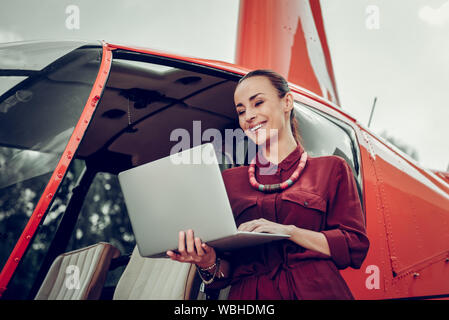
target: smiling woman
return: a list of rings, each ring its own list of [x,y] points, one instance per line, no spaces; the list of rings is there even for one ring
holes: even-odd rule
[[[290,121],[293,103],[289,91],[282,97],[265,77],[248,77],[239,83],[240,75],[228,71],[196,65],[177,59],[125,49],[115,49],[112,54],[111,70],[98,105],[73,157],[71,166],[65,175],[57,175],[62,180],[59,191],[51,195],[53,202],[34,237],[30,239],[29,247],[2,297],[9,298],[34,298],[59,255],[105,241],[117,247],[123,255],[119,260],[113,261],[100,298],[132,297],[123,292],[134,286],[133,297],[156,297],[146,292],[148,287],[155,288],[154,283],[148,280],[150,275],[168,287],[173,285],[170,272],[160,276],[146,269],[141,281],[127,281],[127,270],[133,270],[134,263],[127,264],[134,245],[134,236],[130,227],[116,175],[120,172],[168,155],[177,142],[170,139],[174,130],[181,129],[199,143],[211,142],[209,132],[216,131],[232,145],[237,142],[229,151],[230,164],[220,165],[237,224],[242,229],[270,232],[291,232],[291,240],[230,253],[215,251],[197,241],[192,230],[180,235],[187,240],[180,252],[196,252],[197,266],[203,268],[200,273],[210,288],[233,283],[230,298],[244,297],[262,299],[264,291],[276,298],[276,292],[261,288],[241,290],[255,279],[263,286],[271,284],[263,279],[269,273],[275,281],[279,281],[283,298],[307,298],[309,293],[298,293],[295,285],[287,285],[295,293],[285,292],[285,277],[292,277],[310,287],[295,271],[291,275],[290,268],[298,268],[305,258],[315,257],[330,264],[335,259],[335,267],[324,267],[323,280],[332,278],[328,271],[350,264],[356,266],[362,260],[365,247],[363,228],[343,217],[334,219],[334,210],[341,210],[341,204],[330,201],[336,196],[324,190],[348,189],[351,194],[354,181],[347,180],[347,166],[341,158],[333,157],[319,163],[308,155],[346,154],[358,175],[357,157],[351,153],[350,141],[340,139],[346,134],[323,117],[320,123],[318,114],[295,105],[306,142],[307,155],[293,137]],[[39,169],[35,156],[43,157],[40,153],[59,153],[74,125],[56,118],[77,120],[77,102],[85,102],[81,91],[69,96],[62,94],[66,88],[91,88],[83,79],[96,75],[101,49],[95,46],[76,50],[51,64],[48,69],[23,71],[35,81],[19,83],[17,88],[7,90],[0,118],[5,147],[30,151],[23,154],[34,160],[32,169]],[[27,181],[4,188],[0,198],[1,207],[15,209],[14,196],[22,198],[24,210],[8,217],[9,212],[0,214],[2,222],[1,238],[6,240],[10,249],[15,240],[9,232],[16,232],[21,228],[10,228],[12,219],[21,224],[30,210],[48,176],[35,176],[45,181],[32,181],[35,173],[31,170],[16,177]],[[262,153],[253,167],[255,180],[262,185],[279,184],[291,178],[282,192],[265,193],[253,188],[248,179],[248,166],[225,170],[231,166],[250,163],[254,141],[241,136],[250,127],[257,136],[266,128],[278,130],[281,141],[269,136],[257,146]],[[281,171],[263,176],[264,147],[276,150],[276,142],[279,147],[279,161],[275,161],[273,151],[270,159]],[[197,290],[184,287],[171,296],[197,298]],[[15,154],[0,161],[2,166],[14,166],[19,157]],[[240,88],[254,84],[253,80],[261,80],[252,93]],[[240,102],[245,111],[239,117],[234,106]],[[348,210],[356,216],[357,202],[353,202]],[[328,238],[329,248],[325,248],[321,231]],[[241,135],[225,135],[237,128]],[[348,234],[351,239],[331,241]],[[184,271],[190,273],[190,265],[181,265]],[[51,92],[51,103],[42,103]],[[51,108],[55,102],[59,106],[55,112]],[[360,237],[361,246],[357,247],[356,237]],[[252,99],[249,105],[248,99],[258,93],[262,93]],[[331,134],[340,142],[327,138]],[[200,251],[194,243],[204,247]],[[307,273],[307,266],[299,271]],[[333,203],[328,209],[325,202]],[[340,247],[348,242],[349,248]],[[246,152],[239,156],[240,148]],[[72,59],[76,64],[70,69]],[[46,90],[54,87],[62,90]],[[0,180],[9,177],[2,174]],[[57,117],[60,111],[64,117]]]
[[[248,101],[251,102],[245,107],[242,102],[236,102],[236,108],[239,118],[240,126],[244,129],[245,125],[241,123],[241,119],[247,108],[258,107],[265,103],[267,99],[271,102],[271,99],[277,95],[280,99],[284,98],[290,90],[287,82],[277,74],[269,70],[254,70],[246,75],[246,76],[240,79],[238,89],[245,90],[245,84],[251,86],[261,87],[266,90],[263,92],[258,92],[249,97]],[[290,121],[290,130],[296,143],[301,143],[300,137],[298,133],[298,126],[293,107],[290,111],[289,123]],[[255,134],[256,130],[264,127],[263,133],[270,131],[265,125],[266,121],[262,119],[259,123],[251,123],[249,126],[249,133]],[[255,77],[254,81],[251,83],[243,83],[243,80]],[[258,139],[264,141],[263,138],[256,136]],[[290,95],[288,98],[292,99]],[[268,95],[271,94],[271,98]]]
[[[249,166],[236,167],[223,171],[224,182],[239,231],[272,233],[290,235],[289,239],[227,252],[219,252],[205,244],[199,238],[194,236],[194,231],[180,232],[178,253],[171,251],[167,253],[173,260],[195,263],[204,282],[210,288],[222,288],[232,284],[228,299],[352,299],[353,295],[338,270],[349,267],[360,268],[369,248],[369,241],[366,235],[365,224],[357,187],[350,167],[344,159],[337,156],[309,157],[301,144],[296,125],[291,122],[294,104],[287,82],[280,75],[268,70],[256,70],[243,77],[235,89],[234,98],[240,126],[252,141],[259,147],[259,151]]]

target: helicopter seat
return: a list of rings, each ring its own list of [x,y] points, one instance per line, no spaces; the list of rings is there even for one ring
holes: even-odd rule
[[[140,255],[136,246],[134,249],[129,262],[122,275],[115,290],[113,300],[181,300],[197,299],[197,296],[199,285],[198,277],[196,275],[196,268],[193,264],[181,263],[165,258],[145,258]]]
[[[108,271],[111,259],[116,258],[120,255],[120,251],[109,243],[101,242],[94,245],[79,249],[59,255],[54,261],[49,270],[35,298],[37,300],[94,300],[100,298],[103,287]]]

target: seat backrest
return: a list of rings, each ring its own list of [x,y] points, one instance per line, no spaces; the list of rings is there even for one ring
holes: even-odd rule
[[[115,290],[113,300],[120,300],[186,300],[190,299],[196,276],[196,269],[194,265],[186,263],[182,263],[165,258],[145,258],[141,257],[136,246],[133,251],[131,258],[120,279]]]
[[[55,259],[48,272],[35,298],[37,300],[92,300],[100,297],[109,267],[111,259],[118,257],[120,255],[120,251],[110,244],[101,242],[94,245],[69,252],[60,255]]]

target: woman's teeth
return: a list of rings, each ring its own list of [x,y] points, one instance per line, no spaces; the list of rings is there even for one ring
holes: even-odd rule
[[[253,132],[259,129],[262,125],[263,124],[258,124],[258,125],[250,129],[252,132]]]

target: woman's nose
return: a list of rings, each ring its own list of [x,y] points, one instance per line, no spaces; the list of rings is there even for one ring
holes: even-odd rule
[[[249,107],[246,111],[246,120],[247,122],[251,122],[255,117],[255,112],[250,108]]]

